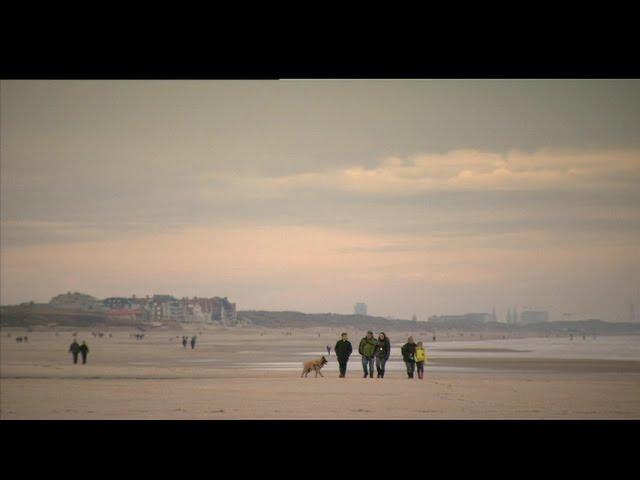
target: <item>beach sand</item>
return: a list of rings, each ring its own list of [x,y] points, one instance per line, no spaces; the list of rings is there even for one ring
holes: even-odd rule
[[[504,348],[484,340],[475,340],[474,346],[460,345],[451,338],[427,345],[429,359],[424,380],[406,378],[397,347],[409,332],[390,332],[393,343],[391,362],[384,379],[363,378],[357,347],[362,332],[349,331],[354,350],[346,378],[337,378],[337,365],[332,352],[322,378],[300,378],[302,360],[319,357],[327,344],[333,346],[340,333],[340,329],[241,329],[205,327],[176,332],[162,331],[145,332],[145,339],[140,341],[128,337],[132,331],[111,330],[113,337],[94,338],[89,331],[78,331],[78,340],[86,340],[91,350],[88,365],[73,365],[67,351],[72,340],[71,332],[34,331],[25,345],[14,340],[25,331],[2,329],[0,347],[0,419],[276,419],[280,418],[319,419],[447,419],[640,418],[640,361],[634,358],[537,358],[535,348],[510,344]],[[200,332],[195,350],[184,349],[176,337]]]

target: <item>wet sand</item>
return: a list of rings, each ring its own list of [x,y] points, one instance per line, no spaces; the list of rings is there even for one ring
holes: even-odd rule
[[[0,357],[0,419],[222,419],[291,418],[640,418],[640,362],[632,359],[538,358],[528,348],[485,346],[456,346],[445,341],[427,347],[429,359],[424,380],[406,378],[395,340],[389,369],[384,379],[363,379],[359,355],[355,352],[345,379],[337,378],[337,365],[332,352],[322,378],[300,378],[301,361],[319,356],[327,344],[333,347],[340,331],[327,329],[290,330],[291,336],[282,330],[201,328],[195,350],[183,348],[177,336],[191,335],[194,331],[174,332],[162,331],[146,332],[144,340],[129,339],[129,331],[112,331],[113,338],[97,338],[81,330],[77,338],[87,340],[91,350],[88,365],[73,365],[67,351],[72,339],[71,332],[30,332],[28,344],[17,344],[14,337],[23,331],[2,330]],[[355,351],[361,334],[349,332]],[[393,332],[392,340],[403,338],[408,332]]]

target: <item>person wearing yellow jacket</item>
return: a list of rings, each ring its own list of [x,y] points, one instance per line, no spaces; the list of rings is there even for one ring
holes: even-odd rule
[[[416,364],[418,376],[419,379],[423,379],[424,371],[424,364],[426,360],[426,352],[423,346],[423,342],[419,341],[417,345],[415,355]]]

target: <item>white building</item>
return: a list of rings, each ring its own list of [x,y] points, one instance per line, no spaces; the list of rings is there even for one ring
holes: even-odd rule
[[[354,307],[354,314],[357,315],[367,315],[367,305],[364,303],[356,303]]]

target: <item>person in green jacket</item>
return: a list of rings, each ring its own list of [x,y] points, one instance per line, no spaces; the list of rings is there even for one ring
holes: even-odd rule
[[[362,378],[367,378],[368,374],[373,379],[373,375],[375,356],[375,352],[377,341],[374,337],[372,331],[368,331],[365,337],[362,338],[359,345],[359,352],[362,357],[362,362],[364,373],[364,377]]]

